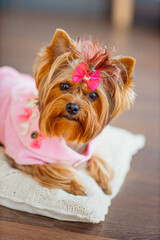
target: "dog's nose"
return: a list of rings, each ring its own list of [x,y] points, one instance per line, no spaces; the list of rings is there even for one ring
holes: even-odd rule
[[[67,112],[71,115],[75,115],[79,112],[80,108],[79,105],[71,103],[68,103],[66,106],[66,108]]]

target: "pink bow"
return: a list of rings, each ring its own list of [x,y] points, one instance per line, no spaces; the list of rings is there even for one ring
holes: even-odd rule
[[[94,73],[93,73],[89,75],[87,72],[86,64],[83,62],[79,64],[75,69],[73,73],[72,81],[76,83],[77,82],[83,81],[86,82],[88,87],[93,91],[99,86],[100,82],[100,71],[98,70],[94,70]]]

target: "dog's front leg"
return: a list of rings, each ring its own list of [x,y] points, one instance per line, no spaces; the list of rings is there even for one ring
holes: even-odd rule
[[[111,194],[112,190],[109,184],[110,181],[113,177],[113,169],[105,162],[100,158],[94,155],[93,155],[89,161],[88,160],[87,170],[89,173],[95,180],[102,189],[106,194]]]
[[[85,190],[83,186],[81,184],[78,175],[75,170],[75,169],[71,167],[68,165],[60,163],[51,164],[37,165],[24,165],[16,164],[12,159],[10,163],[14,168],[15,168],[19,169],[25,173],[29,174],[43,186],[49,188],[57,188],[62,189],[69,193],[76,195],[85,195]]]

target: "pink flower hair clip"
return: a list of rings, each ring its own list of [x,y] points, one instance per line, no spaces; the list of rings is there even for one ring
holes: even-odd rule
[[[72,80],[74,83],[82,81],[86,82],[88,87],[93,91],[99,86],[100,82],[100,71],[98,70],[93,69],[93,73],[92,74],[88,74],[87,71],[87,67],[85,63],[83,62],[79,64],[75,69],[73,73]]]

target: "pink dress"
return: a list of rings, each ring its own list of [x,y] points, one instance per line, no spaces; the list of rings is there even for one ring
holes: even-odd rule
[[[21,74],[12,68],[8,67],[2,67],[0,70],[0,141],[5,147],[6,154],[16,161],[19,164],[24,164],[29,165],[34,164],[57,163],[64,163],[72,166],[76,166],[90,159],[93,153],[94,147],[95,145],[93,140],[88,144],[86,149],[84,153],[80,154],[68,147],[64,139],[54,137],[50,138],[48,137],[44,137],[40,131],[38,126],[39,118],[39,114],[38,109],[35,103],[35,99],[37,95],[37,92],[34,79],[30,76],[25,74]]]

